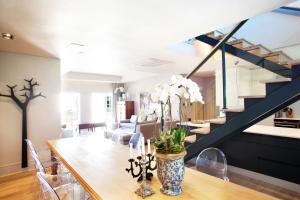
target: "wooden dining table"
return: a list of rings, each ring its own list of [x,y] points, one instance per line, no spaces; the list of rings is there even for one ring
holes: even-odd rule
[[[59,157],[61,161],[77,180],[91,196],[94,200],[138,200],[143,199],[136,195],[134,191],[139,187],[139,183],[124,169],[129,167],[129,148],[123,145],[114,143],[110,140],[103,138],[103,135],[91,135],[89,136],[84,136],[47,141],[51,151]],[[189,168],[185,168],[185,173],[184,180],[182,184],[183,189],[183,193],[178,196],[169,196],[165,195],[160,192],[160,183],[155,173],[150,185],[156,193],[146,199],[152,200],[236,200],[270,200],[275,198],[265,194],[228,182],[222,180],[200,172]]]

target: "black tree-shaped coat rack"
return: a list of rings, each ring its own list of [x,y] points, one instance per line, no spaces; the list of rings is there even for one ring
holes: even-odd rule
[[[37,94],[34,93],[34,87],[39,85],[38,83],[33,81],[33,78],[29,79],[31,80],[23,79],[25,80],[25,84],[21,90],[19,90],[25,92],[19,96],[23,96],[25,98],[23,100],[19,99],[15,94],[15,89],[18,85],[11,86],[7,85],[7,86],[10,90],[10,94],[6,95],[7,94],[1,94],[0,92],[0,96],[10,98],[14,101],[21,110],[22,112],[22,168],[24,168],[28,166],[27,153],[27,145],[25,140],[27,139],[27,107],[30,101],[38,97],[45,97],[41,92]]]

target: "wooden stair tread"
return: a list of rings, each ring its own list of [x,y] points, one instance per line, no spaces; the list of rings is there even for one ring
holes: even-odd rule
[[[291,78],[278,78],[278,79],[264,80],[260,81],[260,83],[277,83],[286,82],[290,82],[291,80]]]
[[[297,59],[293,60],[281,63],[284,65],[289,65],[290,67],[294,65],[300,65],[300,59]]]
[[[273,51],[275,52],[271,52],[266,54],[261,55],[264,57],[272,56],[281,55],[286,57],[290,60],[292,60],[292,58],[290,57],[282,51]]]
[[[250,42],[243,38],[240,39],[238,39],[228,42],[229,45],[236,45],[242,43],[246,43],[244,44],[250,45],[246,47],[253,46],[254,46],[254,44]],[[245,46],[244,48],[246,48]]]
[[[205,121],[210,123],[219,124],[225,124],[226,122],[226,118],[224,117],[222,118],[218,118],[206,120]]]
[[[238,98],[265,98],[265,95],[247,95],[249,96],[246,95],[244,96],[238,96]]]
[[[242,107],[240,108],[234,108],[220,109],[220,111],[227,112],[243,112],[244,110],[244,108]]]
[[[278,64],[279,64],[290,69],[292,67],[292,63],[291,65],[289,61],[284,61],[286,62],[278,62]]]
[[[295,60],[291,60],[282,62],[278,62],[278,64],[283,65],[283,66],[289,68],[290,69],[293,67],[291,66],[300,65],[300,60],[298,59]]]
[[[185,138],[185,142],[190,143],[195,143],[197,139],[196,140],[196,135],[189,135],[191,136],[186,136]]]
[[[231,45],[232,45],[244,42],[248,42],[244,39],[236,39],[238,40],[234,40],[230,42],[227,43]]]
[[[265,50],[266,51],[271,52],[273,52],[262,45],[260,44],[256,45],[255,45],[243,48],[243,50],[248,51],[255,49],[261,48]]]
[[[292,60],[293,59],[284,53],[285,52],[280,51],[276,51],[274,52],[266,53],[261,55],[262,58],[263,56],[263,58],[279,64],[282,65],[286,66],[284,67],[289,67],[289,65],[281,64],[284,63],[285,63]]]
[[[204,127],[206,128],[199,128],[190,130],[191,133],[200,134],[209,134],[210,132],[210,128],[208,127]]]

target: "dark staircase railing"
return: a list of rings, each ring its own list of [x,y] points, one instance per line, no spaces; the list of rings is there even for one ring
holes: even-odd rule
[[[189,78],[196,72],[212,57],[222,46],[224,44],[234,35],[232,34],[235,34],[248,20],[249,19],[241,21],[239,24],[238,24],[224,37],[214,45],[212,46],[215,46],[211,51],[200,63],[195,69],[186,76],[186,78]]]
[[[233,136],[240,133],[244,130],[255,124],[265,118],[284,108],[300,99],[300,78],[299,74],[300,70],[300,66],[293,66],[292,69],[294,71],[292,75],[292,81],[279,84],[277,83],[267,83],[267,88],[272,88],[267,91],[266,97],[261,99],[255,99],[256,101],[255,103],[251,97],[251,99],[245,98],[245,110],[235,115],[229,112],[227,116],[226,112],[226,123],[222,125],[216,124],[211,123],[210,133],[202,137],[194,143],[188,146],[187,147],[187,154],[185,158],[186,161],[191,159],[197,155],[203,149],[213,145],[216,145]],[[247,102],[252,100],[252,103]]]
[[[195,38],[214,47],[211,52],[207,55],[193,71],[185,77],[189,78],[203,66],[218,50],[222,50],[223,102],[223,107],[226,108],[226,77],[225,52],[231,54],[277,74],[281,76],[291,78],[291,80],[289,80],[278,82],[272,82],[266,83],[266,97],[244,97],[244,111],[225,110],[226,117],[226,121],[224,124],[210,123],[210,133],[201,137],[194,143],[190,144],[186,147],[187,151],[187,155],[185,157],[185,162],[196,156],[202,149],[221,143],[237,134],[241,133],[246,129],[265,118],[284,108],[300,99],[300,65],[291,66],[291,69],[260,56],[254,54],[226,43],[232,36],[235,33],[248,21],[244,20],[232,29],[233,30],[223,37],[214,38],[207,35],[202,35]],[[220,41],[219,38],[223,38]]]

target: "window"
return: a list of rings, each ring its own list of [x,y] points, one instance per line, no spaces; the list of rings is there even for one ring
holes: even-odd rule
[[[67,126],[67,128],[71,128],[72,129],[76,127],[79,124],[80,120],[80,94],[78,93],[62,93],[61,96],[61,123]]]
[[[112,94],[108,93],[92,93],[91,104],[92,121],[95,123],[106,122],[111,122],[112,118]]]

